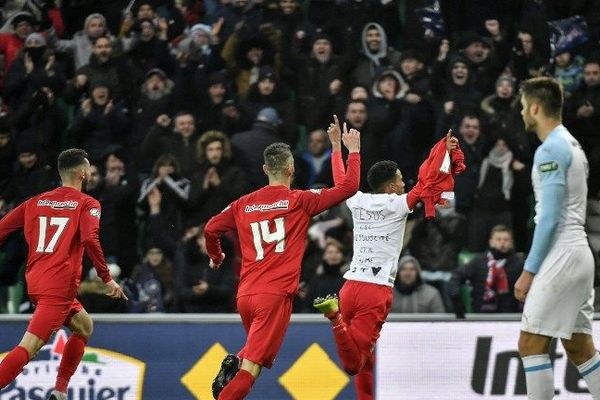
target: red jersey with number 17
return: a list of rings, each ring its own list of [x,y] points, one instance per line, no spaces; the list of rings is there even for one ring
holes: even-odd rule
[[[29,247],[26,274],[28,293],[36,297],[51,296],[72,299],[77,295],[81,274],[83,253],[85,248],[101,279],[107,284],[111,279],[98,239],[100,212],[100,206],[97,200],[73,188],[67,187],[60,187],[54,190],[40,194],[24,202],[5,216],[0,222],[0,244],[12,231],[22,228]]]
[[[291,190],[285,186],[266,186],[233,202],[221,213],[210,220],[204,230],[209,257],[218,264],[221,260],[220,234],[237,229],[242,253],[242,263],[238,296],[267,293],[272,294],[292,294],[297,293],[302,259],[305,247],[308,225],[311,217],[349,198],[357,192],[360,182],[360,155],[352,152],[348,158],[348,169],[345,179],[338,185],[330,189],[302,191],[298,190]]]

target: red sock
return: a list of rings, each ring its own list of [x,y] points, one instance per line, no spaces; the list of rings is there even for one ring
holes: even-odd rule
[[[364,364],[364,361],[360,351],[348,329],[348,327],[341,317],[341,314],[336,314],[338,315],[331,319],[333,326],[334,337],[343,368],[350,375],[356,375],[362,368]]]
[[[0,389],[2,389],[10,384],[22,371],[24,366],[31,360],[28,352],[23,346],[16,346],[13,350],[6,355],[0,364]]]
[[[72,334],[68,340],[65,346],[59,368],[55,386],[55,390],[66,394],[69,382],[72,376],[75,372],[79,364],[84,353],[84,348],[87,342],[87,339],[77,334]]]
[[[363,368],[355,377],[355,387],[358,400],[374,400],[374,394],[373,373],[375,361],[374,353],[372,353],[372,356],[368,359]]]
[[[251,389],[255,380],[254,376],[249,372],[243,369],[240,369],[235,376],[225,387],[217,399],[222,400],[239,400],[243,399],[247,396]]]

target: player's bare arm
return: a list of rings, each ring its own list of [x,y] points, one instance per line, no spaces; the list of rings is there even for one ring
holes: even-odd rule
[[[113,280],[110,281],[105,284],[110,288],[110,291],[105,294],[113,299],[123,299],[128,300],[128,299],[120,285]]]

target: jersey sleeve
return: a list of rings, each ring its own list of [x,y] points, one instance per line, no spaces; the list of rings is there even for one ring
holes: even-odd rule
[[[223,255],[220,238],[222,234],[236,229],[235,218],[235,209],[237,209],[237,201],[232,203],[220,213],[210,219],[205,228],[204,233],[208,255],[215,265],[221,264],[223,260]]]
[[[20,229],[24,226],[25,212],[25,204],[27,203],[23,203],[12,210],[7,214],[0,220],[0,244],[4,241],[9,234],[16,230]]]
[[[300,196],[300,201],[303,207],[309,215],[316,215],[333,206],[336,205],[354,195],[358,190],[360,182],[360,153],[350,153],[347,162],[347,171],[344,180],[330,189],[314,190],[304,191]]]
[[[409,205],[408,201],[409,199],[409,195],[405,194],[398,196],[394,196],[394,203],[393,207],[395,212],[401,215],[406,215],[411,214],[412,210]]]
[[[534,165],[540,178],[540,192],[538,201],[540,205],[539,223],[535,227],[532,245],[524,266],[525,270],[532,273],[537,273],[545,257],[548,252],[560,218],[562,205],[566,194],[566,175],[571,162],[572,156],[569,150],[569,146],[565,146],[563,142],[555,139],[541,146],[536,155]]]
[[[99,240],[99,225],[101,213],[101,207],[97,200],[88,200],[85,204],[80,217],[80,233],[81,241],[85,248],[86,252],[103,283],[107,283],[112,280],[105,259]]]

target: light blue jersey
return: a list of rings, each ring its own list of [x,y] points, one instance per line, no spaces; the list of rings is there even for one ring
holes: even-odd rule
[[[587,245],[586,233],[584,229],[587,199],[588,162],[580,145],[562,124],[552,130],[542,145],[536,150],[532,172],[532,179],[536,203],[535,208],[536,215],[535,219],[536,225],[533,241],[528,258],[525,263],[525,270],[536,274],[552,246],[570,246]]]

